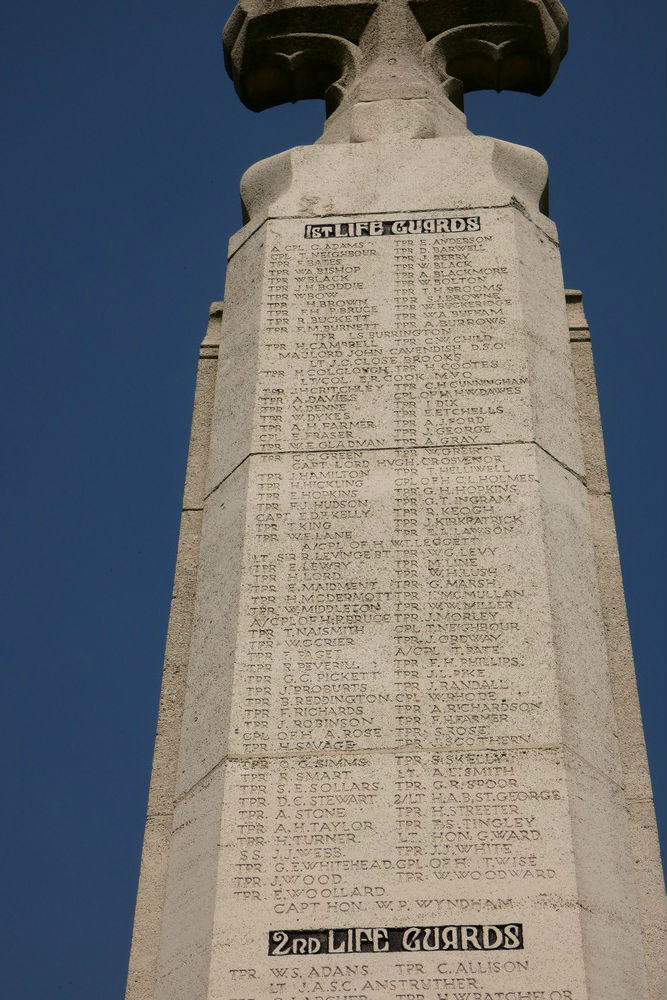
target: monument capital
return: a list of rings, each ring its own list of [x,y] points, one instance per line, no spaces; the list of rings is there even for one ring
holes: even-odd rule
[[[225,27],[223,37],[226,66],[242,102],[255,112],[286,102],[312,98],[325,100],[328,119],[338,118],[335,128],[326,127],[324,141],[354,141],[378,137],[377,129],[360,127],[351,109],[364,103],[363,121],[383,119],[384,131],[392,132],[392,121],[405,122],[406,111],[412,118],[411,138],[464,133],[463,93],[480,89],[513,90],[540,95],[548,88],[567,49],[568,16],[558,0],[342,0],[239,0]],[[386,113],[399,102],[419,102],[410,106],[400,105],[400,115]]]

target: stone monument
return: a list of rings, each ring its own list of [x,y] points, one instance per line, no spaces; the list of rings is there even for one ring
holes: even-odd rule
[[[556,0],[240,0],[224,31],[225,62],[240,97],[253,110],[313,96],[327,101],[327,121],[319,143],[278,154],[249,168],[242,181],[244,227],[231,239],[224,303],[214,304],[201,355],[127,998],[146,1000],[660,1000],[664,905],[651,800],[602,445],[589,337],[579,292],[564,292],[556,228],[546,214],[547,166],[538,152],[467,131],[463,92],[486,87],[543,93],[567,50],[567,16]]]

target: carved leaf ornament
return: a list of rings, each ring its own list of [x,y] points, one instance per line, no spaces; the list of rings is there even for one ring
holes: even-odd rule
[[[358,3],[328,3],[307,5],[290,2],[276,3],[242,0],[234,10],[223,32],[225,64],[242,102],[252,110],[259,111],[283,103],[312,98],[325,99],[329,115],[338,105],[346,87],[359,72],[359,41],[377,5]]]
[[[464,92],[483,89],[512,90],[540,95],[549,87],[567,50],[568,17],[559,0],[377,0],[368,3],[355,0],[321,0],[309,3],[297,0],[239,0],[224,29],[223,40],[226,68],[244,105],[256,112],[286,102],[312,98],[325,99],[328,116],[336,110],[346,92],[361,81],[371,65],[382,58],[383,21],[392,22],[389,32],[394,49],[403,42],[395,27],[408,13],[420,31],[407,31],[401,52],[413,60],[416,68],[438,79],[447,98],[462,108]]]
[[[483,89],[510,90],[540,95],[548,89],[567,51],[568,31],[568,15],[557,0],[441,0],[411,0],[410,6],[427,40],[423,55],[442,76],[449,98],[462,105],[462,93]]]

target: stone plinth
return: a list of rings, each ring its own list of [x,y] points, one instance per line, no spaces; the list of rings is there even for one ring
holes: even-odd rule
[[[173,813],[167,873],[147,847],[145,897],[163,901],[160,945],[140,946],[133,997],[287,1000],[302,997],[542,1000],[618,1000],[649,995],[641,933],[653,931],[659,899],[649,878],[652,904],[639,906],[627,813],[645,816],[645,769],[636,720],[624,724],[622,697],[629,673],[610,636],[620,642],[607,549],[609,525],[595,503],[604,466],[587,401],[586,358],[577,360],[575,381],[555,227],[541,212],[547,167],[534,151],[472,136],[388,144],[330,145],[291,151],[252,167],[242,185],[248,223],[231,242],[211,436],[204,490],[198,581],[184,613],[192,623],[186,693],[169,701],[181,734],[178,764],[170,739],[154,787],[164,787],[164,818]],[[651,851],[635,847],[634,862]]]

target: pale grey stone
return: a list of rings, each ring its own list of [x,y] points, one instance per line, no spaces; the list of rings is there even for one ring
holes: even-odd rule
[[[179,894],[177,941],[187,941],[164,967],[162,996],[229,997],[242,982],[258,995],[270,995],[282,973],[294,987],[307,977],[337,978],[331,967],[344,961],[351,995],[363,995],[363,982],[406,977],[405,962],[420,962],[410,974],[420,977],[425,996],[441,996],[447,988],[477,991],[492,980],[495,992],[518,988],[582,996],[627,997],[630,985],[645,988],[628,860],[621,847],[626,822],[620,790],[574,756],[566,757],[554,751],[481,751],[464,754],[415,750],[404,753],[292,755],[231,761],[205,781],[178,808],[179,843],[169,880],[204,899],[208,921],[187,920],[192,902]],[[476,955],[424,952],[391,956],[349,957],[312,956],[300,961],[289,954],[270,959],[254,941],[270,927],[373,926],[437,926],[448,923],[510,922],[519,910],[526,919],[526,939],[521,954],[502,954],[503,963]],[[487,840],[486,856],[477,852],[485,826],[466,827],[466,798],[478,794],[479,780],[464,777],[474,765],[499,773],[516,796],[534,797],[529,809],[514,812],[515,829],[536,837],[512,877],[493,882],[507,867]],[[321,808],[300,809],[308,818],[287,837],[280,831],[293,824],[296,809],[286,804],[312,786],[323,790],[330,786],[364,788],[343,820],[314,820]],[[251,845],[257,830],[273,822],[277,831],[271,847],[275,873],[271,894],[264,892],[256,860],[264,851]],[[394,805],[396,798],[438,802],[441,817],[432,831],[417,819],[401,819]],[[331,829],[333,823],[340,846],[327,852],[312,847],[313,829]],[[209,946],[211,962],[206,979],[199,956]],[[211,911],[208,878],[215,880],[216,910]],[[458,854],[447,832],[455,833],[468,854]],[[401,988],[373,986],[385,1000]],[[213,865],[221,850],[225,860],[214,873]],[[471,881],[479,887],[473,897],[465,887]],[[328,862],[311,865],[318,851]]]
[[[515,960],[492,976],[478,970],[470,955],[426,952],[363,956],[366,972],[358,956],[320,956],[319,965],[351,965],[349,994],[364,995],[363,982],[381,980],[373,989],[384,1000],[411,988],[407,985],[381,985],[382,980],[406,979],[406,962],[420,962],[411,975],[422,979],[423,996],[449,995],[448,990],[473,990],[492,980],[494,990],[508,991],[520,984],[549,991],[569,989],[575,997],[584,995],[586,977],[575,871],[567,831],[569,820],[566,775],[558,755],[548,751],[483,751],[460,756],[458,768],[447,753],[412,751],[401,754],[334,754],[229,764],[221,840],[230,860],[239,855],[235,819],[244,807],[242,789],[250,783],[265,790],[261,810],[269,823],[298,788],[332,784],[366,787],[366,801],[351,807],[345,821],[338,821],[339,853],[316,867],[319,879],[304,858],[313,857],[311,827],[323,828],[323,821],[311,820],[289,840],[275,841],[276,874],[272,894],[258,896],[249,873],[244,890],[228,865],[221,869],[211,972],[211,995],[218,1000],[230,995],[236,978],[229,970],[232,961],[256,974],[245,984],[265,996],[278,966],[283,966],[293,988],[309,974],[311,986],[317,974],[316,957],[304,960],[266,958],[257,947],[250,952],[239,945],[257,938],[257,928],[304,927],[438,926],[447,923],[511,922],[520,911],[531,929],[525,952],[503,954],[504,960],[522,959],[526,968],[517,970]],[[483,842],[466,830],[463,796],[470,795],[462,766],[474,764],[501,769],[522,793],[538,797],[529,810],[515,815],[527,835],[539,829],[545,835],[531,847],[530,860],[518,878],[487,881],[479,877],[485,870],[503,872],[503,862],[485,861],[473,848]],[[425,800],[434,796],[442,814],[433,833],[415,820],[412,830],[393,805],[397,797]],[[447,845],[447,830],[457,831],[460,843],[471,848],[471,854],[457,856]],[[569,948],[567,969],[549,943],[555,936]],[[364,859],[373,859],[375,867],[361,868]],[[400,791],[408,782],[413,792]],[[477,890],[462,888],[472,882]],[[459,968],[468,959],[468,969]]]
[[[229,714],[238,626],[238,605],[241,594],[241,573],[244,550],[249,541],[246,519],[246,497],[248,469],[247,463],[238,469],[226,485],[226,490],[216,490],[207,501],[202,533],[198,586],[187,680],[187,693],[183,715],[176,795],[181,796],[214,769],[227,751]]]
[[[303,217],[307,220],[334,221],[330,216],[359,216],[363,219],[382,212],[401,218],[410,213],[461,210],[463,215],[470,206],[487,207],[514,205],[556,241],[556,225],[541,211],[545,204],[548,174],[547,162],[537,151],[496,139],[468,134],[462,137],[349,145],[297,147],[253,164],[241,178],[241,195],[248,224],[230,239],[230,254],[234,254],[247,237],[267,218]]]
[[[211,418],[221,320],[221,303],[213,303],[206,333],[200,349],[181,522],[163,670],[154,754],[149,795],[126,994],[127,1000],[146,1000],[155,996],[159,949],[167,876],[175,793],[175,786],[197,579],[205,478],[208,459]]]
[[[581,340],[586,341],[590,341],[590,331],[586,317],[583,308],[583,298],[581,290],[569,289],[565,289],[566,309],[571,342],[574,343]]]
[[[140,876],[135,910],[126,994],[127,1000],[153,1000],[155,995],[162,917],[166,890],[167,868],[171,842],[172,816],[170,811],[168,815],[148,815],[145,827]]]
[[[326,0],[307,6],[297,0],[286,0],[269,10],[263,0],[239,0],[223,32],[226,65],[242,101],[254,111],[309,97],[324,99],[332,126],[324,141],[364,141],[377,138],[377,125],[358,134],[355,111],[374,116],[383,102],[431,105],[429,137],[458,134],[465,126],[461,110],[465,91],[493,88],[543,93],[549,86],[567,49],[567,15],[558,0],[524,0],[508,9],[506,4],[494,3],[477,8],[468,4],[453,5],[445,0],[384,0],[380,5],[346,0],[343,5]],[[395,112],[382,122],[392,136],[397,120]],[[411,113],[412,109],[398,113],[398,120]]]
[[[483,509],[489,525],[516,518],[516,526],[491,536],[497,549],[493,561],[494,591],[521,596],[503,601],[519,622],[503,643],[503,657],[520,656],[531,683],[530,694],[540,705],[539,720],[506,714],[493,738],[502,746],[555,746],[563,739],[604,771],[613,762],[616,747],[601,614],[597,602],[586,490],[575,477],[533,446],[510,445],[503,448],[457,448],[397,451],[340,451],[252,456],[213,493],[207,503],[206,556],[189,679],[197,737],[209,750],[181,787],[182,791],[214,767],[225,754],[280,753],[291,747],[315,749],[316,743],[294,744],[294,733],[280,737],[280,706],[293,706],[289,696],[296,677],[274,678],[271,697],[257,699],[257,718],[267,717],[259,730],[249,724],[254,709],[247,704],[247,670],[252,674],[252,651],[266,634],[277,647],[290,646],[301,615],[316,625],[296,587],[299,566],[308,565],[317,579],[349,580],[350,592],[361,591],[368,603],[378,588],[377,607],[355,643],[355,654],[378,669],[372,722],[361,742],[347,738],[344,717],[337,735],[342,749],[379,748],[392,728],[394,677],[378,668],[394,657],[395,597],[390,597],[396,553],[417,542],[424,530],[433,533],[441,505],[454,516],[443,515],[443,522]],[[326,483],[340,483],[339,495],[354,493],[354,515],[351,501],[331,500],[327,531],[346,542],[325,545],[318,556],[317,525]],[[436,545],[415,556],[416,586],[433,586],[448,568]],[[276,567],[267,578],[266,608],[262,614],[248,585],[263,562]],[[415,514],[396,524],[396,481],[413,491]],[[422,746],[442,746],[438,728],[424,717],[419,736]],[[205,722],[207,711],[219,722],[230,715],[229,747],[224,740],[224,725]],[[237,611],[223,611],[228,594],[241,593]],[[435,608],[430,628],[438,636],[438,621],[448,619]],[[488,479],[505,485],[492,491],[483,485]],[[455,481],[457,476],[470,483],[471,495]],[[325,584],[313,589],[330,603]],[[291,584],[288,566],[296,567],[297,576]],[[494,611],[483,620],[491,622],[500,615]],[[245,540],[238,556],[236,538]]]
[[[623,782],[628,798],[651,797],[651,790],[632,655],[611,502],[610,496],[591,494],[590,499],[594,548],[601,591],[603,615],[611,683],[616,711],[616,723],[620,744],[619,749],[623,773]]]
[[[166,898],[163,915],[159,965],[155,996],[169,1000],[181,1000],[184,996],[194,1000],[212,995],[209,974],[211,959],[211,940],[220,868],[220,820],[224,770],[217,769],[200,783],[190,794],[175,804],[170,850]]]
[[[222,865],[211,926],[201,927],[202,942],[211,936],[211,976],[203,996],[226,997],[237,975],[246,975],[264,996],[272,977],[258,935],[282,927],[346,926],[345,913],[355,926],[414,925],[448,922],[466,922],[464,905],[450,899],[459,872],[485,887],[502,877],[503,899],[493,920],[502,922],[519,910],[532,939],[525,947],[535,988],[584,995],[585,982],[599,983],[589,995],[621,998],[628,982],[644,975],[636,946],[623,954],[618,943],[638,937],[623,800],[584,486],[574,475],[532,444],[252,456],[214,491],[206,504],[205,568],[189,677],[181,756],[183,801],[195,801],[208,776],[225,771],[224,804],[209,807],[223,822],[220,841],[206,840]],[[441,573],[461,560],[469,567],[474,551],[474,569],[492,576],[498,612],[453,596],[443,606]],[[325,536],[345,541],[318,546],[323,481],[333,498],[353,483],[354,502],[329,501]],[[514,833],[525,854],[496,855],[486,829]],[[456,650],[479,628],[488,648],[467,669]],[[335,846],[334,865],[303,866],[319,842]],[[396,496],[411,495],[415,514],[396,520]],[[567,942],[568,976],[558,976],[562,963],[549,943]],[[237,610],[227,614],[219,600],[227,589],[241,595]],[[311,598],[299,587],[304,575],[327,583]],[[373,881],[359,884],[358,863],[378,864]],[[395,591],[396,566],[418,595]],[[485,516],[468,518],[462,504],[482,503]],[[326,876],[328,885],[303,880],[310,869]],[[471,850],[463,869],[456,863],[457,845]],[[472,703],[464,697],[472,674],[478,681]],[[461,783],[456,764],[480,774]],[[181,976],[172,962],[165,966],[165,983]],[[395,621],[405,634],[396,659]],[[496,991],[511,987],[500,974],[493,980]],[[237,537],[244,539],[240,563],[233,551]],[[208,870],[214,861],[202,854],[196,865]],[[492,813],[470,806],[482,796]],[[336,613],[343,625],[322,628]],[[489,500],[490,482],[505,484]],[[335,636],[314,646],[313,634]],[[389,808],[405,800],[405,812]]]
[[[593,358],[590,341],[577,339],[571,345],[579,418],[582,431],[582,440],[584,451],[586,479],[587,487],[592,494],[609,493],[609,486],[597,395]]]
[[[628,800],[628,820],[634,877],[639,904],[641,928],[643,939],[649,1000],[663,1000],[666,980],[666,965],[665,942],[667,930],[664,884],[661,877],[662,866],[656,828],[654,804],[650,797]]]
[[[190,649],[202,517],[201,511],[183,512],[178,553],[165,652],[148,808],[148,815],[169,815],[173,808],[175,779]],[[184,549],[190,558],[186,562]]]
[[[591,513],[592,533],[609,665],[610,678],[619,743],[619,753],[628,819],[628,836],[641,925],[647,982],[647,996],[652,1000],[663,1000],[667,975],[665,949],[667,933],[665,897],[653,803],[631,647],[604,451],[590,341],[590,333],[583,309],[581,292],[571,290],[566,293],[573,362]]]
[[[260,163],[244,199],[252,214],[257,198],[267,216],[290,216],[256,227],[232,255],[227,277],[225,339],[228,355],[221,358],[215,421],[220,430],[213,438],[208,487],[209,492],[250,453],[270,450],[431,444],[535,441],[579,475],[583,472],[558,250],[542,225],[534,225],[523,212],[548,222],[538,209],[547,174],[537,153],[489,140],[461,139],[468,149],[455,148],[459,140],[425,142],[424,156],[415,155],[414,145],[333,147],[298,151],[304,160],[274,205],[266,205],[267,187],[256,184]],[[411,294],[402,298],[395,239],[360,239],[347,249],[343,241],[304,241],[305,220],[319,214],[320,225],[337,224],[343,195],[347,201],[375,201],[360,218],[367,223],[405,218],[417,222],[430,219],[450,167],[453,195],[439,215],[455,224],[478,219],[480,230],[424,237],[407,261],[419,270],[420,252],[425,265]],[[506,412],[492,421],[424,422],[422,401],[416,413],[418,433],[402,438],[393,425],[394,383],[412,362],[419,391],[429,381],[431,368],[446,367],[454,378],[474,376],[466,403],[473,418],[476,401],[501,401]],[[333,438],[321,427],[302,434],[293,399],[321,387],[329,393],[335,387],[327,373],[356,332],[358,342],[371,335],[375,372],[346,379],[355,398],[351,405],[357,433]],[[349,335],[336,334],[327,340],[326,311],[334,307],[350,315]],[[318,284],[316,267],[323,271],[331,244],[341,256],[339,269]],[[301,345],[309,328],[321,343],[318,356],[305,353]],[[311,301],[303,294],[299,266],[315,275]],[[363,159],[358,175],[368,181],[368,187],[354,183],[350,159]],[[401,212],[399,205],[421,201],[422,211]],[[411,317],[416,330],[413,340],[405,341]],[[325,187],[330,181],[338,190],[329,198]],[[465,209],[474,204],[502,206],[497,208]],[[388,171],[389,184],[378,182],[382,171]],[[274,164],[268,160],[269,182],[275,176]],[[453,360],[458,336],[462,357]],[[462,404],[466,394],[463,386],[456,393]],[[395,353],[402,336],[406,351]],[[474,296],[465,295],[473,281]],[[486,191],[475,187],[478,176]],[[318,266],[315,251],[324,253]]]
[[[199,360],[193,412],[193,422],[191,432],[191,444],[188,457],[183,505],[186,510],[201,509],[205,490],[208,459],[208,452],[218,361],[217,349],[214,353],[210,350]]]
[[[637,941],[628,950],[627,943],[637,936],[633,889],[628,878],[640,887],[640,916],[653,982],[647,995],[658,998],[659,975],[654,972],[660,945],[661,897],[655,882],[655,841],[650,802],[630,805],[632,864],[621,848],[626,839],[622,789],[600,773],[615,756],[614,746],[597,745],[595,734],[613,736],[607,683],[601,658],[601,615],[594,602],[595,586],[591,579],[591,535],[580,481],[538,449],[507,445],[502,452],[496,447],[476,448],[471,457],[488,456],[487,463],[500,463],[505,471],[522,470],[521,537],[512,538],[510,551],[520,551],[522,558],[501,557],[504,576],[499,582],[512,589],[511,573],[517,572],[514,589],[530,587],[525,602],[530,628],[516,646],[531,664],[531,692],[541,694],[539,740],[525,742],[528,731],[514,718],[510,730],[494,721],[486,731],[501,747],[511,733],[515,746],[533,744],[536,749],[519,751],[510,744],[497,752],[496,767],[509,768],[507,761],[532,761],[527,768],[511,763],[513,788],[531,794],[525,782],[538,775],[542,784],[553,787],[544,802],[569,802],[555,825],[547,812],[540,820],[539,838],[556,853],[535,855],[530,865],[545,873],[542,877],[557,884],[557,891],[542,892],[538,909],[534,910],[530,891],[526,894],[515,881],[510,885],[515,907],[520,899],[526,921],[530,918],[534,944],[542,955],[551,954],[550,941],[554,935],[567,943],[568,955],[582,955],[580,972],[575,959],[569,964],[567,984],[556,976],[558,963],[551,969],[541,958],[540,982],[575,993],[588,980],[592,996],[624,997],[629,984],[641,982],[643,968],[626,964],[622,973],[613,958],[624,942],[627,960],[637,962]],[[270,454],[248,459],[213,492],[206,504],[212,539],[204,546],[210,560],[202,574],[197,631],[206,632],[214,614],[227,624],[221,633],[214,627],[209,642],[204,634],[202,647],[195,644],[190,672],[192,701],[196,710],[186,714],[182,750],[181,805],[177,809],[176,829],[181,830],[172,843],[170,884],[162,963],[161,983],[156,996],[177,996],[226,997],[239,976],[247,976],[254,989],[268,974],[269,961],[259,962],[246,969],[247,961],[235,961],[237,955],[246,953],[257,923],[271,923],[278,926],[298,925],[298,908],[288,889],[300,896],[288,879],[268,909],[273,918],[257,915],[269,903],[251,863],[240,861],[240,875],[231,876],[233,859],[242,848],[230,826],[223,826],[220,839],[213,834],[218,822],[237,822],[242,812],[260,812],[263,820],[267,810],[279,811],[280,778],[272,777],[274,767],[289,766],[278,773],[288,780],[295,761],[289,754],[301,752],[304,767],[310,759],[317,760],[308,744],[323,734],[309,728],[304,745],[292,736],[281,737],[276,713],[292,717],[304,700],[303,685],[292,680],[276,694],[270,681],[268,701],[263,692],[249,691],[250,678],[244,680],[244,644],[255,627],[266,623],[253,621],[242,600],[237,612],[223,612],[234,589],[243,595],[249,593],[239,573],[251,567],[255,551],[267,546],[262,534],[275,535],[269,541],[290,565],[290,551],[299,552],[294,538],[286,544],[285,533],[290,531],[289,515],[285,523],[284,480],[286,469],[299,461],[300,501],[308,497],[308,476],[318,469],[343,468],[349,461],[343,453],[304,455],[300,458]],[[337,885],[327,906],[326,914],[335,924],[385,922],[396,906],[405,922],[439,922],[443,918],[438,903],[433,910],[415,901],[429,895],[430,884],[409,876],[421,874],[418,863],[421,856],[412,852],[396,861],[388,859],[380,877],[367,886],[356,877],[344,886]],[[156,951],[166,876],[164,815],[149,820],[142,870],[128,997],[150,996],[157,965]],[[386,739],[396,732],[396,723],[382,698],[392,698],[392,690],[380,669],[367,688],[379,702],[370,709],[371,723],[357,740],[354,730],[342,715],[330,733],[342,749],[321,752],[340,769],[345,761],[363,760],[365,788],[381,789],[387,775],[386,764],[373,771],[376,753],[385,753]],[[372,521],[376,528],[378,543],[373,563],[374,575],[387,576],[383,564],[391,550],[381,539],[389,539],[396,524],[391,505],[382,500],[392,475],[397,474],[396,458],[401,458],[404,471],[419,467],[419,450],[412,459],[402,453],[347,452],[363,470],[361,481],[373,510]],[[401,721],[405,748],[393,761],[408,760],[435,761],[434,754],[447,754],[447,781],[451,780],[451,755],[482,754],[486,751],[442,746],[443,727],[437,715],[423,719],[425,677],[419,681],[419,713]],[[382,800],[388,793],[386,788],[362,793],[372,798],[351,822],[360,826],[351,833],[364,835],[362,856],[378,857],[386,853],[383,847],[374,848],[370,834],[374,829],[386,842],[390,799]],[[180,593],[186,597],[192,590],[193,543],[197,529],[191,533],[183,526],[181,542],[181,570],[177,572],[171,628],[182,637]],[[169,769],[156,749],[152,808],[169,810],[168,781],[163,795],[158,789]],[[177,736],[178,718],[165,703],[160,714],[162,728],[173,749],[167,752],[172,772],[175,764],[172,734]],[[278,473],[283,482],[278,488],[279,511],[263,521],[268,499],[258,483],[271,483]],[[369,644],[366,662],[381,665],[393,653],[377,635]],[[632,754],[641,753],[636,766],[646,788],[646,770],[642,768],[643,743],[636,751],[626,750],[621,746],[624,773],[632,778]],[[457,467],[455,449],[426,451],[432,469],[439,454],[448,458],[441,477]],[[381,920],[362,908],[362,916],[352,907],[359,886],[382,916]],[[480,916],[470,917],[471,899],[460,898],[461,912],[447,919],[480,922]],[[551,659],[552,680],[542,689],[537,664],[540,660],[546,665]],[[433,880],[435,901],[446,884],[449,907],[452,876]],[[303,899],[301,913],[313,918],[304,922],[315,927],[318,906]],[[269,584],[277,589],[278,606],[284,615],[287,602],[280,578]],[[387,898],[388,892],[396,892],[396,880],[419,890],[419,898],[409,889],[401,888],[398,903]],[[568,761],[559,779],[547,777],[546,760],[553,760],[558,771]],[[610,558],[616,553],[609,541],[597,540],[595,546],[600,572],[600,552],[610,547]],[[437,779],[432,776],[424,785],[418,795],[434,796]],[[487,901],[498,922],[502,913],[502,896]],[[613,623],[606,619],[606,636],[613,663]],[[577,751],[563,757],[557,749],[561,738]],[[607,523],[613,525],[608,516],[593,518],[593,534]],[[474,976],[458,975],[458,988],[471,987]],[[218,857],[224,861],[220,882],[212,874]],[[622,643],[625,618],[621,607],[617,629]],[[235,540],[245,538],[242,554],[233,555]],[[617,704],[627,704],[627,691],[616,694]],[[202,762],[193,769],[184,763],[187,756]],[[589,400],[580,411],[580,419],[588,420]],[[637,719],[630,724],[630,733],[642,733]],[[229,636],[229,622],[239,629],[238,637]],[[415,673],[411,666],[405,676],[420,678],[420,666]],[[238,762],[224,763],[229,752],[238,756]],[[172,710],[182,703],[182,694],[172,699]],[[378,796],[381,820],[374,819]],[[237,972],[230,978],[230,955]],[[254,745],[243,738],[254,731]],[[559,781],[563,783],[556,799],[552,798]],[[243,695],[252,715],[244,714]],[[569,663],[577,664],[579,670],[567,671]],[[494,987],[502,988],[502,977],[497,977]],[[609,833],[607,839],[599,837],[601,829]],[[627,668],[619,683],[627,683]],[[430,571],[437,570],[437,564],[431,560]],[[240,908],[242,916],[229,919]],[[264,714],[267,708],[270,713],[267,726]],[[388,903],[388,913],[378,903]],[[355,921],[348,920],[349,912],[355,915]],[[582,755],[594,762],[586,765]],[[186,517],[199,518],[196,511]],[[512,654],[512,643],[504,649]],[[249,816],[250,826],[258,818]],[[454,968],[448,960],[450,977]],[[433,981],[438,973],[430,970]],[[323,674],[319,687],[327,680]],[[204,970],[210,960],[209,974]],[[273,496],[267,507],[272,510]],[[531,493],[535,498],[526,504]],[[348,818],[339,822],[348,825]]]
[[[538,152],[466,132],[462,92],[485,86],[543,92],[567,50],[567,18],[557,0],[519,0],[515,5],[389,0],[383,4],[241,0],[225,30],[226,61],[242,99],[256,110],[289,99],[324,97],[329,115],[320,144],[275,155],[248,170],[241,184],[245,226],[231,240],[223,322],[217,302],[202,348],[128,997],[161,1000],[287,1000],[294,997],[545,1000],[657,1000],[657,940],[661,916],[651,804],[611,513],[587,325],[578,292],[564,293],[555,227],[546,215],[547,167]],[[376,950],[322,951],[333,930],[336,947],[366,927]],[[442,936],[461,928],[461,950],[449,950]]]
[[[647,995],[647,976],[642,946],[641,929],[631,856],[628,850],[628,827],[623,790],[576,755],[567,755],[568,810],[573,833],[577,886],[577,906],[580,915],[587,969],[586,995],[614,1000]]]
[[[618,746],[602,618],[598,594],[586,489],[572,474],[542,452],[536,452],[536,478],[541,484],[540,496],[544,507],[543,519],[544,547],[542,565],[548,577],[549,599],[554,631],[554,656],[558,677],[558,692],[563,742],[594,767],[617,783],[621,780]]]
[[[208,461],[205,494],[209,494],[252,450],[252,426],[255,410],[254,385],[257,378],[258,353],[257,349],[258,329],[261,319],[261,304],[265,233],[260,231],[247,246],[242,247],[228,267],[224,321],[224,349],[220,354],[213,411],[213,426],[216,430],[212,437]],[[234,414],[223,431],[221,424],[223,414]],[[218,456],[224,448],[224,462]]]

